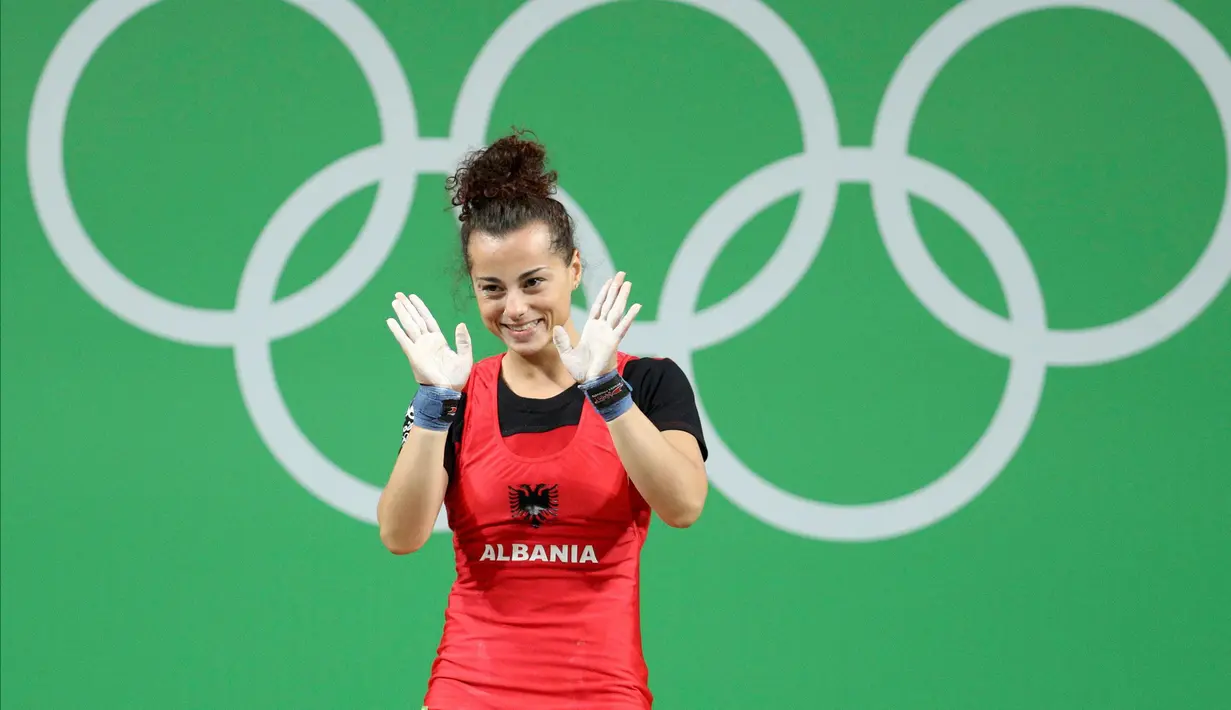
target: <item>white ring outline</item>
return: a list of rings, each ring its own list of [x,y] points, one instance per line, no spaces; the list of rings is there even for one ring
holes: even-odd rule
[[[898,536],[932,524],[948,516],[972,500],[994,480],[1012,458],[1028,432],[1042,394],[1047,365],[1038,351],[1027,351],[1011,356],[1007,385],[992,420],[972,449],[947,473],[915,491],[890,500],[866,504],[837,504],[811,500],[788,492],[757,476],[725,445],[710,420],[701,397],[696,397],[708,443],[711,482],[729,499],[766,524],[800,536],[836,541],[871,541]],[[1000,278],[1012,322],[1038,337],[1045,331],[1045,310],[1037,279],[1020,243],[1000,214],[966,183],[930,163],[909,156],[894,163],[876,159],[865,149],[844,149],[840,171],[845,180],[876,182],[891,173],[913,193],[943,210],[974,238]],[[720,242],[705,242],[714,255],[742,228],[744,221],[726,222]],[[697,382],[691,350],[668,353],[679,363],[691,382]],[[699,283],[688,293],[693,304],[699,292]],[[966,207],[951,209],[945,202],[953,201]],[[785,173],[790,167],[785,160],[777,169]],[[805,170],[796,170],[795,179],[801,179]]]
[[[912,292],[934,317],[965,339],[986,350],[1006,356],[1025,350],[1041,348],[1049,364],[1060,366],[1094,365],[1127,357],[1154,346],[1173,336],[1203,312],[1231,279],[1231,173],[1227,178],[1222,209],[1210,241],[1190,271],[1174,288],[1149,307],[1112,323],[1072,330],[1047,330],[1041,343],[1015,334],[1009,323],[962,293],[927,253],[912,216],[906,194],[890,175],[872,185],[876,217],[893,262]],[[1186,60],[1202,81],[1213,102],[1223,133],[1227,165],[1231,167],[1231,59],[1216,39],[1196,19],[1171,2],[1118,2],[1114,0],[968,0],[949,11],[925,32],[906,55],[888,86],[876,119],[873,141],[874,151],[890,156],[907,155],[911,126],[929,86],[954,55],[970,41],[992,27],[1025,13],[1057,8],[1082,8],[1103,11],[1133,22],[1157,35]]]
[[[77,17],[54,47],[34,92],[28,126],[28,170],[32,200],[48,242],[74,279],[100,304],[133,326],[172,341],[201,346],[232,346],[245,330],[269,324],[271,337],[284,337],[319,322],[357,294],[383,264],[401,232],[413,197],[417,172],[413,168],[418,125],[409,86],[395,54],[370,19],[350,3],[321,3],[310,0],[285,0],[316,18],[342,42],[356,59],[374,97],[380,121],[385,170],[367,221],[355,241],[327,272],[300,291],[277,302],[267,323],[245,323],[239,307],[231,311],[182,305],[155,295],[132,282],[107,260],[86,233],[73,206],[64,168],[63,144],[67,114],[75,88],[91,58],[116,30],[158,0],[96,0]],[[335,166],[329,166],[300,187],[287,201],[298,205],[296,195]],[[330,305],[311,310],[321,300]],[[281,273],[265,275],[275,280]]]

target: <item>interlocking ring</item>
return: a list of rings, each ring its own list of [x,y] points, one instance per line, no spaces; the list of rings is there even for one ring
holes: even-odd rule
[[[718,198],[689,231],[666,274],[656,322],[637,322],[626,338],[625,350],[672,356],[695,383],[693,352],[736,336],[779,305],[810,269],[831,223],[841,182],[868,183],[883,243],[904,283],[936,319],[971,343],[1010,360],[1007,384],[986,432],[950,471],[918,490],[891,500],[856,506],[812,501],[782,490],[749,469],[725,444],[709,419],[698,382],[698,404],[709,444],[711,482],[736,505],[771,526],[796,535],[827,540],[870,541],[911,533],[951,515],[979,495],[1011,460],[1032,424],[1049,366],[1097,365],[1141,352],[1173,336],[1204,311],[1231,279],[1231,178],[1210,243],[1186,277],[1154,305],[1111,324],[1076,330],[1048,329],[1042,294],[1027,252],[1005,219],[971,186],[942,168],[909,154],[908,141],[919,105],[934,79],[966,43],[993,26],[1027,12],[1059,7],[1082,7],[1119,15],[1157,33],[1191,64],[1214,101],[1231,165],[1231,59],[1210,32],[1178,6],[1163,0],[968,0],[944,15],[916,42],[895,72],[878,112],[871,148],[841,147],[833,103],[824,79],[800,39],[780,17],[756,0],[674,0],[707,11],[739,29],[765,53],[783,78],[801,123],[803,150],[750,174]],[[132,283],[99,252],[76,217],[64,174],[63,137],[69,103],[83,71],[97,49],[116,29],[155,0],[96,0],[72,23],[53,51],[37,86],[29,119],[28,169],[35,209],[54,252],[89,295],[125,321],[156,336],[192,345],[234,348],[238,383],[259,435],[292,477],[319,499],[352,517],[374,524],[378,488],[343,471],[320,452],[295,424],[276,383],[269,344],[320,322],[362,291],[390,254],[409,213],[418,175],[451,172],[464,150],[484,142],[494,103],[506,79],[526,51],[559,23],[611,0],[532,0],[514,12],[484,45],[463,82],[447,139],[419,138],[411,88],[378,26],[351,3],[289,0],[329,28],[355,57],[374,96],[382,132],[381,142],[335,161],[305,182],[277,209],[256,240],[242,275],[234,311],[203,309],[170,302]],[[929,256],[909,209],[912,194],[944,211],[971,235],[990,263],[1007,301],[1008,317],[993,314],[960,291]],[[794,193],[800,196],[794,219],[775,253],[750,281],[718,303],[697,312],[701,285],[724,246],[750,218]],[[315,222],[343,199],[374,183],[379,185],[372,209],[356,240],[324,275],[297,293],[275,301],[276,286],[295,247]],[[562,189],[559,196],[576,220],[581,248],[598,267],[587,270],[583,289],[591,300],[614,268],[605,244],[580,206]],[[443,509],[434,529],[448,531]]]

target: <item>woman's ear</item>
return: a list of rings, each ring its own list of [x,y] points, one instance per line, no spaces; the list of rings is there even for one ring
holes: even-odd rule
[[[580,257],[579,250],[574,248],[569,267],[572,283],[572,290],[576,290],[579,286],[581,281],[583,270]]]

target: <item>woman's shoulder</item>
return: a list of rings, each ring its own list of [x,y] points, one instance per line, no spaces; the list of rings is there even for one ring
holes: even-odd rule
[[[681,367],[673,359],[666,357],[641,357],[620,353],[627,359],[624,368],[624,379],[636,390],[637,383],[654,388],[662,384],[690,387],[687,377]]]
[[[693,387],[683,369],[674,361],[669,358],[652,358],[629,358],[624,366],[624,378],[631,388],[634,401],[646,416],[661,430],[683,430],[693,435],[701,448],[703,459],[708,455]]]
[[[634,399],[644,411],[665,407],[681,405],[687,407],[695,406],[694,392],[686,374],[676,362],[666,357],[630,357],[624,365],[623,377],[632,390]]]

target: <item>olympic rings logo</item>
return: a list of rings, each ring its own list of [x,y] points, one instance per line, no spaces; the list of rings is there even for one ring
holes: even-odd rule
[[[999,212],[965,181],[907,152],[915,114],[933,79],[965,44],[996,24],[1028,12],[1057,7],[1080,7],[1113,13],[1153,31],[1189,61],[1214,101],[1231,165],[1231,59],[1206,27],[1166,0],[967,0],[944,15],[919,38],[895,72],[879,107],[871,148],[842,147],[828,86],[804,45],[785,22],[759,1],[677,0],[711,13],[736,27],[764,51],[786,82],[800,121],[804,151],[761,168],[725,192],[694,224],[671,264],[661,294],[658,321],[636,323],[626,339],[627,350],[670,356],[694,379],[693,351],[732,338],[776,308],[809,270],[829,228],[841,182],[869,183],[879,231],[896,271],[933,317],[974,345],[1010,359],[1007,385],[986,432],[952,469],[921,489],[891,500],[861,505],[839,505],[800,498],[759,477],[730,451],[710,422],[699,382],[698,402],[709,445],[711,482],[736,505],[771,526],[796,535],[826,540],[869,541],[911,533],[950,516],[979,495],[1011,460],[1034,420],[1048,366],[1097,365],[1149,349],[1183,329],[1211,303],[1231,278],[1231,179],[1211,241],[1189,273],[1157,303],[1113,323],[1079,330],[1049,330],[1038,280],[1023,246]],[[362,290],[388,257],[407,219],[418,174],[450,172],[465,149],[483,144],[494,103],[510,71],[537,40],[568,18],[611,0],[532,0],[513,13],[484,45],[463,82],[447,139],[420,138],[409,82],[379,28],[352,3],[287,0],[322,22],[351,51],[372,91],[381,126],[381,142],[341,158],[308,179],[277,209],[257,238],[242,274],[234,310],[203,309],[170,302],[141,288],[115,269],[97,249],[75,215],[64,172],[63,140],[67,111],[76,85],[93,54],[116,29],[156,0],[96,0],[73,22],[52,52],[36,89],[29,123],[28,170],[35,208],[52,248],[83,289],[120,318],[154,335],[194,346],[232,346],[242,396],[263,441],[292,477],[320,500],[357,519],[373,523],[379,489],[346,473],[320,453],[295,424],[277,386],[270,354],[270,342],[311,327],[333,313]],[[990,312],[961,292],[930,258],[908,207],[912,194],[940,208],[972,235],[1001,282],[1009,317]],[[778,250],[755,277],[724,300],[699,312],[695,309],[705,276],[728,241],[759,211],[798,192],[797,212]],[[324,275],[298,292],[275,302],[275,288],[294,248],[313,224],[341,200],[376,182],[379,186],[372,209],[356,240]],[[582,250],[601,266],[586,273],[583,289],[590,300],[614,270],[605,245],[579,205],[561,189],[560,197],[576,219]],[[435,530],[448,530],[443,509]]]

